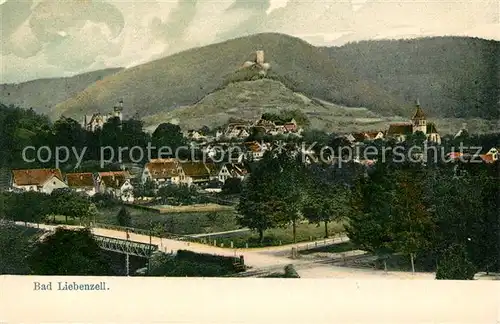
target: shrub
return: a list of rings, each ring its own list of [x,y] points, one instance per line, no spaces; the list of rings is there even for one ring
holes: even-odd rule
[[[132,223],[131,215],[130,214],[128,210],[123,206],[117,215],[117,221],[120,226],[127,227],[131,227]]]
[[[285,273],[284,277],[287,278],[300,278],[300,277],[293,266],[294,265],[290,265],[292,264],[285,266],[284,271],[285,269]]]

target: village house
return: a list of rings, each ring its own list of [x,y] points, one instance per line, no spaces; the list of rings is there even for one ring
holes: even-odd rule
[[[170,184],[178,184],[180,181],[180,177],[182,170],[177,159],[154,159],[145,165],[145,166],[141,176],[141,181],[144,185],[147,181],[152,181],[158,187]]]
[[[63,182],[63,178],[60,169],[26,169],[24,170],[12,170],[11,187],[10,185],[12,191],[33,191],[42,192],[48,194],[52,193],[53,190],[67,187],[66,183]]]
[[[224,137],[231,139],[232,138],[238,138],[242,139],[246,138],[250,135],[249,130],[249,126],[248,126],[244,124],[229,124],[226,129],[225,134],[224,132]]]
[[[219,182],[224,183],[229,179],[232,178],[238,178],[242,180],[244,179],[247,174],[247,171],[245,167],[241,164],[229,163],[225,163],[219,168],[219,172],[217,174],[217,178]]]
[[[133,187],[130,181],[131,178],[127,171],[112,171],[110,172],[99,172],[96,177],[97,191],[103,193],[111,194],[112,196],[125,202],[134,202]]]
[[[201,140],[206,138],[206,136],[205,136],[198,131],[194,130],[189,130],[185,135],[186,138],[197,141]]]
[[[439,144],[441,143],[441,138],[434,123],[428,122],[424,113],[417,99],[416,110],[410,122],[404,123],[395,123],[390,125],[385,137],[389,138],[393,138],[400,142],[405,141],[407,136],[414,133],[418,132],[422,132],[426,137],[427,141]]]
[[[66,182],[69,188],[76,192],[80,192],[84,193],[89,196],[95,195],[97,191],[97,185],[95,181],[94,175],[91,173],[70,173],[66,175]]]
[[[259,161],[263,157],[265,152],[269,149],[268,145],[265,143],[260,143],[256,141],[252,141],[254,142],[249,142],[245,143],[245,146],[247,150],[247,154],[246,158],[249,160],[254,161]]]
[[[186,162],[180,163],[179,173],[180,183],[190,186],[194,184],[197,185],[202,185],[207,183],[211,180],[210,174],[210,170],[205,163],[201,162],[193,162],[189,161],[191,162]]]

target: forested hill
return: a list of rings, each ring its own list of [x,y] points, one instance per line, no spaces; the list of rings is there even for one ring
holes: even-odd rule
[[[435,116],[498,119],[500,108],[500,42],[468,37],[435,37],[406,40],[381,40],[352,43],[339,47],[323,48],[326,52],[340,64],[363,80],[371,81],[402,101],[413,101],[417,96],[427,112]]]
[[[70,77],[39,79],[27,82],[15,84],[0,84],[0,99],[3,104],[19,106],[27,109],[32,108],[38,112],[46,114],[50,113],[51,109],[61,102],[69,98],[83,90],[91,84],[98,82],[104,78],[123,69],[121,68],[110,68],[81,74]]]

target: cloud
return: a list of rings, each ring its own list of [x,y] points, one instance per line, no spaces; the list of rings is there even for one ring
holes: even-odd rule
[[[163,22],[160,18],[156,17],[151,23],[151,30],[155,36],[167,42],[172,43],[183,42],[185,34],[195,17],[197,12],[197,0],[179,0],[177,7],[170,12],[165,22]]]
[[[115,56],[120,54],[120,43],[113,40],[122,32],[124,25],[124,19],[120,11],[112,4],[99,1],[73,0],[58,1],[48,0],[38,2],[9,0],[0,6],[0,16],[7,18],[2,20],[2,45],[1,54],[11,61],[13,57],[28,59],[36,56],[40,56],[29,61],[37,61],[45,65],[51,65],[45,70],[52,70],[52,67],[58,68],[61,74],[67,71],[80,71],[92,65],[98,57],[102,55]],[[9,64],[9,68],[19,69],[19,66],[13,66]],[[11,70],[10,75],[14,74]]]

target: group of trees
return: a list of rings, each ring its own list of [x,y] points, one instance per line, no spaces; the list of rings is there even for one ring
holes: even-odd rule
[[[37,275],[71,275],[96,276],[117,275],[113,269],[111,259],[101,250],[89,229],[72,230],[60,228],[56,229],[54,233],[50,233],[34,228],[16,226],[5,222],[0,228],[0,270],[0,274]]]
[[[3,206],[0,217],[16,221],[39,223],[48,222],[57,222],[56,216],[64,216],[66,224],[69,219],[78,219],[81,224],[88,224],[93,221],[97,213],[97,208],[95,203],[88,197],[82,194],[74,192],[66,188],[54,190],[50,195],[39,192],[23,192],[19,193],[7,192],[0,192],[0,200]]]
[[[477,271],[500,271],[499,162],[489,164],[479,163],[431,161],[426,163],[404,161],[398,162],[389,155],[368,169],[352,163],[337,167],[318,164],[307,165],[289,153],[279,153],[267,152],[243,185],[238,208],[240,225],[257,230],[262,243],[266,229],[291,226],[295,236],[296,225],[302,220],[325,225],[325,236],[328,236],[328,223],[332,221],[342,221],[352,242],[360,248],[378,256],[385,262],[390,256],[397,255],[407,256],[414,272],[417,261],[428,269],[437,270],[437,278],[458,279],[470,279]],[[407,147],[420,141],[417,136],[406,143]],[[466,171],[457,173],[457,168]]]
[[[378,163],[368,177],[360,179],[352,192],[350,203],[351,211],[348,218],[347,233],[353,243],[385,260],[392,254],[408,255],[414,272],[417,257],[427,269],[437,270],[437,278],[446,279],[471,279],[476,272],[500,270],[500,231],[499,204],[499,176],[498,162],[491,165],[470,163],[460,166],[467,169],[466,175],[458,178],[453,169],[445,165],[427,165],[407,163],[395,164],[390,161],[386,163]]]
[[[54,153],[56,147],[66,147],[71,151],[64,165],[69,170],[75,166],[77,157],[73,154],[73,150],[79,153],[84,152],[83,160],[87,162],[111,158],[115,161],[129,162],[130,160],[146,162],[148,158],[148,154],[143,154],[142,159],[138,152],[129,152],[132,147],[141,147],[143,152],[147,152],[148,143],[155,147],[168,146],[174,151],[179,147],[185,145],[185,140],[179,126],[168,123],[161,124],[151,135],[144,130],[142,121],[131,119],[120,121],[116,118],[109,119],[102,128],[92,132],[83,128],[80,122],[63,116],[53,123],[45,116],[38,114],[32,110],[26,110],[12,106],[8,107],[0,103],[0,122],[2,126],[0,133],[0,166],[9,167],[53,167],[55,160],[55,154],[49,157],[43,152],[42,161],[31,151],[27,153],[29,159],[36,159],[32,162],[24,161],[22,153],[24,148],[28,146],[33,146],[37,149],[43,146],[48,146]],[[92,167],[90,163],[85,171],[97,171],[99,167],[99,162]],[[111,150],[100,150],[108,146],[113,148],[114,156],[111,156]],[[120,152],[118,147],[129,148],[129,150]],[[156,157],[157,151],[151,150],[152,157]],[[102,152],[106,156],[101,156]]]
[[[240,225],[254,229],[259,233],[259,241],[263,242],[265,230],[272,228],[292,226],[294,241],[296,241],[296,227],[305,217],[309,222],[317,224],[324,223],[325,227],[325,236],[328,236],[328,223],[335,220],[339,221],[347,216],[345,206],[350,191],[343,181],[333,182],[323,181],[323,184],[318,184],[328,171],[324,170],[320,171],[309,168],[301,162],[300,157],[284,152],[277,154],[270,152],[265,154],[251,174],[248,180],[244,182],[238,207],[239,215],[238,221]]]

